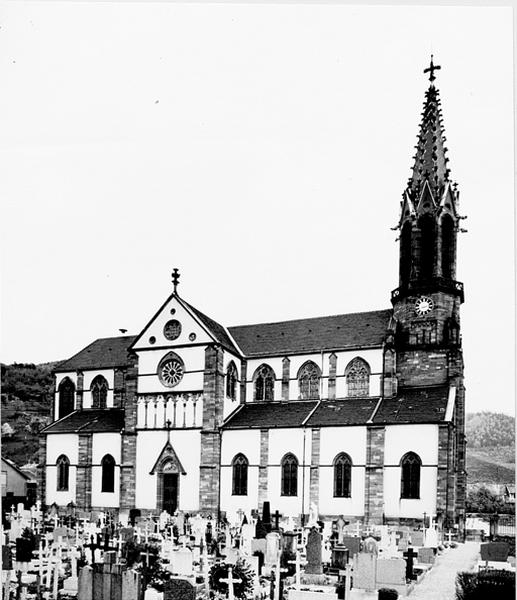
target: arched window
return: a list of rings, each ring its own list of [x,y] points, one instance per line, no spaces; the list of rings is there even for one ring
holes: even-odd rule
[[[351,472],[352,462],[350,456],[345,453],[341,453],[334,459],[334,497],[338,497],[347,498],[351,497]]]
[[[281,466],[281,496],[297,496],[298,464],[297,458],[292,454],[288,454],[282,459]]]
[[[92,408],[106,408],[107,402],[108,384],[106,379],[101,375],[97,375],[93,380],[90,388],[92,397]]]
[[[272,401],[274,398],[274,386],[275,376],[273,370],[267,365],[263,363],[256,371],[254,377],[254,397],[256,401]]]
[[[309,361],[302,366],[299,371],[298,376],[300,395],[300,399],[319,399],[320,395],[320,378],[321,372],[317,365],[313,362]]]
[[[442,237],[441,246],[441,258],[442,276],[451,280],[454,276],[454,264],[455,246],[454,223],[450,215],[445,215],[441,222],[441,233]]]
[[[361,397],[369,395],[370,368],[367,362],[360,357],[356,357],[348,364],[345,370],[347,389],[347,396],[352,397]]]
[[[112,455],[107,454],[102,458],[101,465],[102,469],[102,473],[101,492],[114,492],[115,468],[115,461]]]
[[[412,249],[411,245],[412,237],[412,226],[410,222],[406,222],[402,228],[400,239],[400,262],[399,266],[400,278],[400,285],[406,285],[409,281],[411,274],[411,255]]]
[[[64,417],[74,411],[75,399],[75,386],[73,382],[66,376],[61,382],[59,386],[59,395],[58,418],[60,419]]]
[[[70,461],[66,455],[60,455],[57,460],[57,491],[68,491],[69,487],[69,473]]]
[[[420,262],[421,266],[421,278],[428,279],[432,277],[433,275],[435,252],[435,222],[432,216],[428,215],[424,215],[419,220],[419,224],[421,235],[421,258]]]
[[[236,400],[237,390],[237,370],[235,365],[233,361],[228,365],[226,376],[226,396],[232,400]]]
[[[242,454],[237,454],[234,458],[232,464],[233,475],[232,480],[232,495],[247,495],[248,469],[248,459]]]
[[[419,456],[412,452],[405,454],[401,461],[401,498],[412,499],[416,499],[420,498],[420,480],[421,460]]]

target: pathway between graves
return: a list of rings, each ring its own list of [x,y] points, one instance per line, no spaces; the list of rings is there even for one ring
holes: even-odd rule
[[[456,574],[460,571],[472,570],[473,567],[478,558],[480,548],[480,544],[476,542],[467,542],[464,544],[460,544],[457,549],[452,549],[438,558],[432,570],[425,578],[413,591],[410,595],[410,600],[454,600],[455,596],[455,586]]]

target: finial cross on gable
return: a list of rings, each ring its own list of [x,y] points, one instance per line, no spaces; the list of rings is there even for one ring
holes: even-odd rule
[[[433,55],[431,55],[431,57],[430,66],[422,71],[425,73],[430,73],[429,79],[432,83],[436,78],[434,74],[434,71],[442,69],[441,68],[441,66],[436,65],[436,67],[433,63]]]
[[[172,280],[174,288],[173,290],[175,294],[176,293],[179,282],[180,274],[178,269],[176,268],[174,268],[172,274]]]

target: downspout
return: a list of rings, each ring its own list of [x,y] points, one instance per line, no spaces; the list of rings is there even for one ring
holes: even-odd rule
[[[302,528],[305,524],[305,471],[306,463],[305,465],[306,436],[306,428],[304,425],[303,430],[303,439],[302,462],[302,519],[301,517],[302,523]]]

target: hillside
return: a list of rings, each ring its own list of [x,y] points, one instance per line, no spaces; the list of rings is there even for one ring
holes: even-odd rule
[[[2,454],[13,460],[19,465],[37,461],[38,439],[38,431],[50,421],[51,402],[54,392],[52,371],[57,362],[37,365],[21,363],[15,363],[11,365],[1,364],[2,392],[1,396],[2,438]]]
[[[482,483],[489,484],[515,483],[515,421],[514,417],[499,413],[485,412],[466,414],[467,462],[468,484],[475,484]]]

